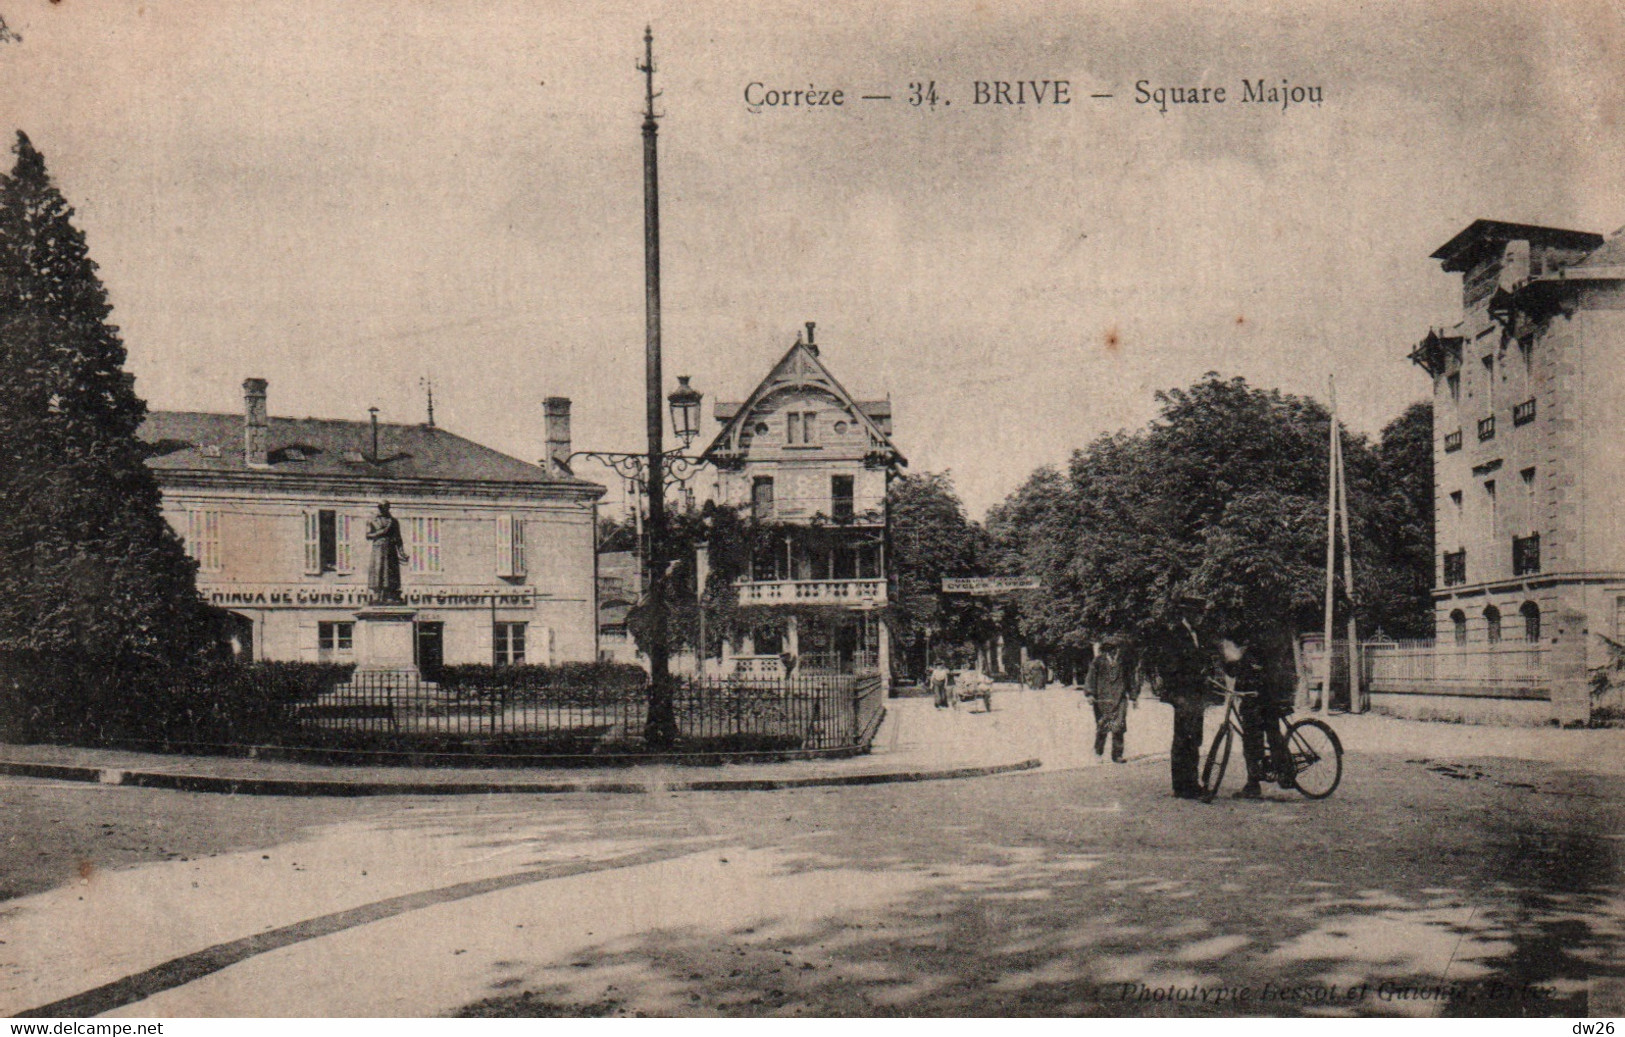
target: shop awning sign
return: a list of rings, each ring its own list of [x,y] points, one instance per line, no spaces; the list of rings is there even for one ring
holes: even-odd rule
[[[997,576],[993,577],[943,578],[941,590],[945,593],[956,593],[987,596],[1004,594],[1017,591],[1040,590],[1042,585],[1040,579],[1035,576]]]

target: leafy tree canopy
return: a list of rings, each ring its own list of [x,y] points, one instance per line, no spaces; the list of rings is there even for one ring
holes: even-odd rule
[[[1045,588],[1023,598],[1018,609],[1021,632],[1039,646],[1075,650],[1110,632],[1154,646],[1186,616],[1217,632],[1277,633],[1319,628],[1324,590],[1326,503],[1330,414],[1317,402],[1210,374],[1188,388],[1159,393],[1160,415],[1145,429],[1102,437],[1074,454],[1065,473],[1043,467],[988,516],[998,569],[1039,575]],[[1431,571],[1431,423],[1426,403],[1390,424],[1378,449],[1361,436],[1344,433],[1358,608],[1369,630],[1377,623],[1393,634],[1408,634],[1426,621]]]
[[[888,491],[887,505],[890,528],[889,572],[892,582],[887,618],[896,643],[905,654],[923,646],[927,638],[939,643],[960,644],[985,639],[992,631],[992,616],[987,602],[966,596],[943,594],[941,587],[943,577],[983,575],[991,561],[990,543],[983,529],[968,519],[948,472],[907,475],[896,479]]]

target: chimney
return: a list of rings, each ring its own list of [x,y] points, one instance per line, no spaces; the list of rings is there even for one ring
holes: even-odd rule
[[[268,444],[267,381],[262,378],[248,378],[243,383],[245,414],[245,461],[248,467],[269,467]]]
[[[571,401],[568,397],[551,396],[544,400],[545,429],[546,433],[546,468],[551,475],[571,475],[568,460],[572,450],[570,421]]]
[[[819,355],[819,350],[815,342],[814,332],[815,330],[815,322],[809,321],[805,323],[806,331],[806,344],[809,350],[815,357]]]

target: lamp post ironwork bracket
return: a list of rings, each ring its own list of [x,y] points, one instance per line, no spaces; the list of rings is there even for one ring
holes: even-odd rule
[[[648,455],[643,453],[589,451],[574,451],[566,460],[566,465],[572,465],[577,458],[585,457],[610,467],[619,476],[635,483],[641,492],[648,492],[647,467]],[[706,458],[683,454],[679,449],[662,454],[665,483],[685,488],[694,477],[700,468],[713,462]]]

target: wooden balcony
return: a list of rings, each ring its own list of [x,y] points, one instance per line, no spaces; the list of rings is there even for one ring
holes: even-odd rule
[[[882,579],[852,579],[848,580],[816,580],[742,581],[736,584],[740,606],[755,605],[827,604],[848,606],[857,609],[876,607],[886,604],[887,598],[886,580]]]

